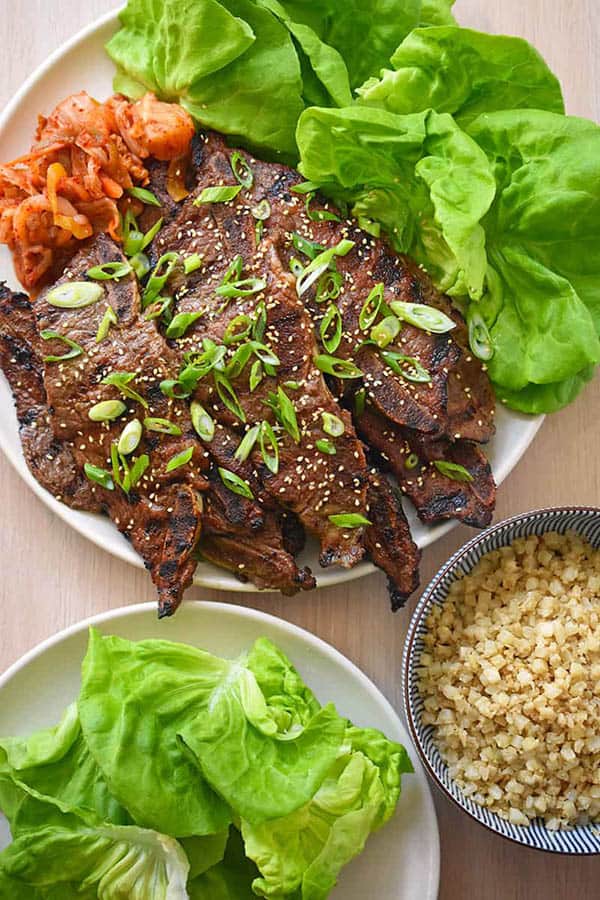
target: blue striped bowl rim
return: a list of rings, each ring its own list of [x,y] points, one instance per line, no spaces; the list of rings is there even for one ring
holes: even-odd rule
[[[429,776],[445,795],[474,819],[489,830],[516,843],[538,850],[569,855],[594,855],[600,853],[600,824],[583,826],[557,831],[548,830],[541,819],[533,820],[529,826],[516,826],[466,797],[451,777],[434,743],[432,726],[420,723],[423,704],[418,691],[416,669],[424,647],[423,636],[426,631],[426,619],[433,604],[444,605],[450,586],[457,579],[469,573],[484,554],[509,544],[516,538],[542,534],[552,530],[561,533],[573,531],[585,538],[595,547],[600,547],[600,507],[561,507],[541,509],[518,515],[494,525],[475,537],[458,550],[441,568],[424,591],[411,620],[404,649],[402,665],[404,706],[407,720],[414,743]]]

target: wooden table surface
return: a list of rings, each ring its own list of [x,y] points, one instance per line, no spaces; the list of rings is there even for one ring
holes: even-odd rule
[[[147,574],[109,556],[67,527],[26,488],[4,457],[0,457],[1,538],[0,545],[0,671],[45,637],[78,620],[109,608],[153,599],[154,593]],[[588,859],[560,859],[518,847],[485,832],[442,797],[436,797],[441,837],[442,859],[440,897],[444,900],[589,900],[600,897],[600,861]],[[374,576],[299,598],[285,599],[276,595],[216,594],[194,587],[187,595],[192,599],[209,598],[250,604],[301,625],[337,647],[369,675],[399,710],[400,706],[399,665],[411,608],[391,616],[383,576]],[[488,31],[523,35],[538,47],[563,82],[568,112],[600,120],[600,0],[458,0],[456,10],[460,23]],[[570,408],[548,419],[525,457],[499,490],[497,518],[541,506],[565,503],[600,504],[600,383],[596,379]],[[62,0],[58,7],[39,0],[5,4],[0,21],[0,105],[7,101],[29,73],[68,37],[113,6],[112,0]],[[425,585],[441,563],[472,534],[460,526],[424,553],[421,584]]]

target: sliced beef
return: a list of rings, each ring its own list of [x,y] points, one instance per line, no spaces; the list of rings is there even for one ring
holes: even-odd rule
[[[111,467],[111,446],[117,442],[124,425],[134,417],[141,421],[147,416],[166,419],[178,425],[181,435],[162,434],[144,429],[142,440],[127,462],[130,467],[145,454],[150,464],[138,482],[127,493],[115,484],[111,490],[96,485],[92,488],[117,526],[131,541],[144,560],[159,591],[159,615],[170,615],[177,608],[186,587],[191,583],[196,563],[192,555],[200,534],[202,503],[199,493],[208,487],[202,473],[209,463],[196,437],[186,403],[167,399],[158,388],[161,381],[174,375],[177,362],[152,322],[141,317],[138,284],[131,275],[119,281],[103,281],[104,293],[99,302],[77,309],[60,308],[48,302],[48,291],[42,293],[35,302],[38,331],[52,330],[78,343],[84,354],[65,362],[45,362],[44,383],[51,410],[53,430],[67,442],[80,469],[87,463],[109,471]],[[86,281],[89,268],[124,259],[118,247],[102,234],[72,260],[59,285],[71,281]],[[91,422],[87,413],[94,404],[108,400],[124,400],[127,412],[113,422]],[[124,395],[116,386],[101,383],[105,375],[124,373],[136,373],[128,388],[141,396],[143,403]],[[109,304],[119,318],[105,339],[97,343],[96,334]],[[192,458],[170,472],[169,462],[189,449]],[[57,340],[47,341],[50,353],[64,353],[64,344]],[[125,477],[125,464],[121,461],[120,479]]]
[[[92,490],[92,484],[82,476],[70,448],[54,436],[43,380],[43,364],[36,350],[38,338],[33,309],[26,295],[13,293],[4,285],[0,285],[0,365],[8,381],[14,396],[24,457],[32,474],[41,485],[63,503],[76,509],[99,511],[102,505]]]
[[[403,508],[400,492],[376,469],[371,469],[368,491],[369,519],[373,524],[365,530],[365,543],[373,562],[388,575],[390,598],[393,611],[397,611],[418,586],[419,580],[419,564],[421,554],[413,540]]]
[[[491,468],[484,454],[476,444],[461,440],[454,442],[444,439],[436,441],[426,439],[407,429],[402,429],[384,420],[371,405],[367,404],[361,416],[354,418],[360,434],[370,447],[377,451],[382,462],[395,476],[403,493],[412,501],[421,520],[428,525],[447,519],[456,519],[474,527],[484,527],[490,523],[495,503],[496,490]],[[450,462],[461,466],[470,473],[473,481],[460,481],[442,474],[434,464],[434,460]]]

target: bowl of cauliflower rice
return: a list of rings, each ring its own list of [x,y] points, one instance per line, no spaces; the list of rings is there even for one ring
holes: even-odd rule
[[[532,511],[498,523],[468,542],[440,570],[424,592],[411,621],[403,658],[403,680],[406,714],[415,745],[434,783],[468,814],[492,831],[528,847],[562,854],[600,854],[600,508],[572,507]]]

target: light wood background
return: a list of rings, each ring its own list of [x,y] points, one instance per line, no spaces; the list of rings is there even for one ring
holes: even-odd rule
[[[145,573],[112,558],[72,531],[44,507],[1,456],[0,461],[0,671],[41,640],[74,621],[109,608],[153,599],[153,589]],[[442,798],[436,797],[441,835],[442,857],[440,899],[448,900],[588,900],[600,897],[600,861],[591,859],[561,859],[523,849],[487,833]],[[399,664],[411,608],[391,616],[383,576],[375,576],[300,598],[284,599],[274,595],[213,595],[213,599],[249,604],[291,620],[333,644],[362,668],[400,709]],[[488,31],[522,35],[534,43],[562,80],[569,113],[600,119],[600,0],[458,0],[456,10],[461,23]],[[499,490],[497,518],[545,505],[568,503],[600,504],[600,384],[597,379],[570,408],[548,419],[525,458]],[[39,0],[0,1],[0,104],[4,104],[33,69],[72,34],[114,5],[112,0],[62,0],[58,5]],[[424,554],[421,583],[425,585],[441,563],[471,535],[469,530],[461,526]],[[207,598],[208,592],[195,588],[188,593],[192,599]]]

